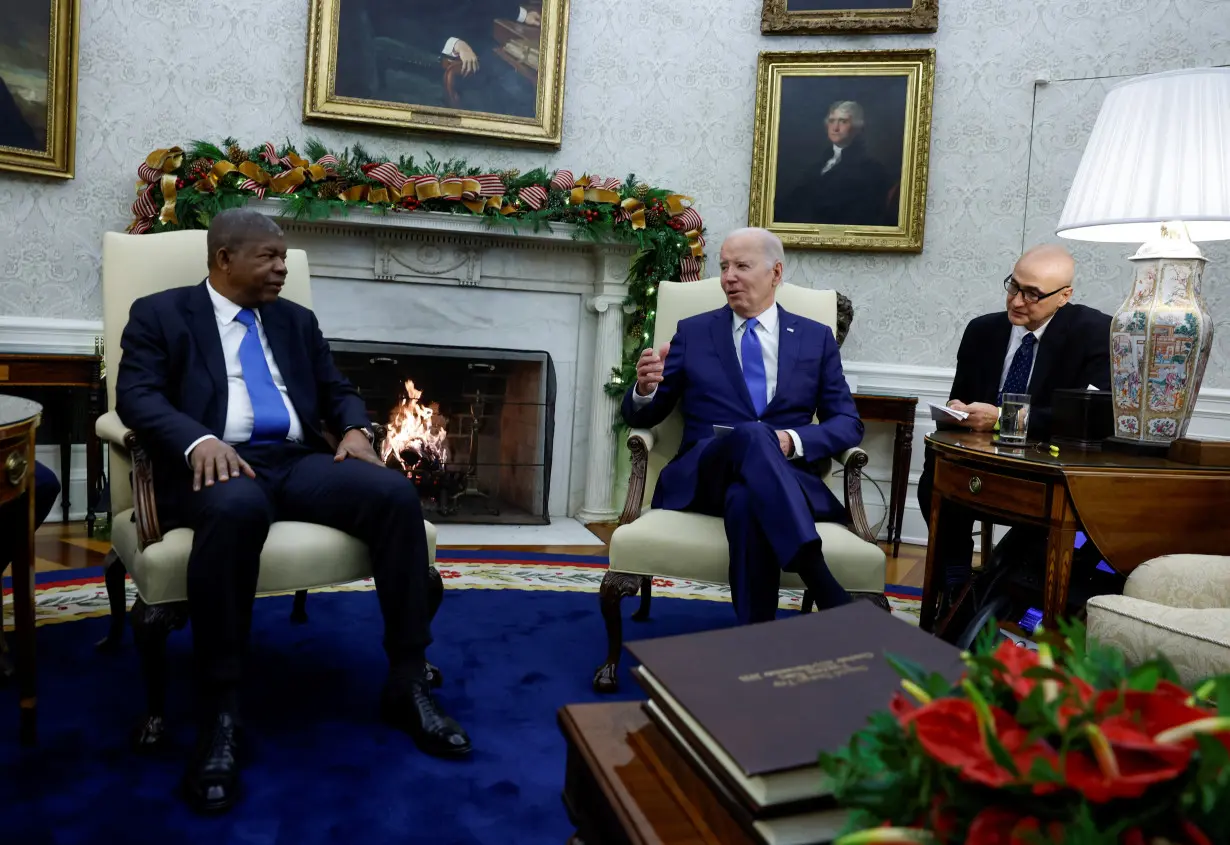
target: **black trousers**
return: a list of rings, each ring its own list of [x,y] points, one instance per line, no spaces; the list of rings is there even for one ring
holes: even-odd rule
[[[22,522],[26,517],[26,499],[22,497],[0,508],[0,572],[8,565],[14,556],[14,542],[22,531]],[[36,461],[34,469],[35,475],[35,527],[40,526],[48,516],[61,490],[60,482],[54,472],[46,466]]]
[[[348,533],[367,544],[384,625],[384,646],[392,664],[422,660],[431,641],[427,597],[428,549],[420,502],[413,484],[398,472],[354,459],[335,462],[332,454],[316,452],[298,444],[240,445],[236,450],[253,467],[256,479],[240,476],[178,497],[179,523],[195,530],[186,579],[197,671],[206,694],[225,694],[237,687],[249,638],[261,551],[273,521],[298,521],[326,525]]]

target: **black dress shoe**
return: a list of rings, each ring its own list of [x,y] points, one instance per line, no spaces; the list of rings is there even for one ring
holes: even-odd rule
[[[237,801],[239,788],[238,741],[238,729],[234,715],[221,712],[202,728],[194,754],[184,778],[184,794],[189,805],[198,812],[210,814],[222,813],[231,809]]]
[[[380,705],[382,718],[391,725],[409,734],[419,749],[434,756],[449,758],[457,758],[467,756],[472,750],[470,739],[457,722],[447,715],[432,696],[427,678],[411,681],[404,689],[385,688]]]

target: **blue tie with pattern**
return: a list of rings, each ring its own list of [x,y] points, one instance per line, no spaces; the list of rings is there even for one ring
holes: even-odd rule
[[[741,341],[741,352],[743,376],[758,417],[762,415],[768,403],[767,390],[767,380],[761,343],[755,331],[758,322],[756,318],[749,318],[744,325],[744,331]]]
[[[235,318],[248,329],[239,347],[239,356],[245,384],[251,401],[253,412],[253,427],[250,443],[280,442],[286,439],[290,426],[289,412],[274,381],[260,339],[255,314],[251,309],[243,308]]]
[[[1037,339],[1032,332],[1025,335],[1011,362],[1000,396],[1000,405],[1004,394],[1025,394],[1028,388],[1033,359],[1034,349]]]

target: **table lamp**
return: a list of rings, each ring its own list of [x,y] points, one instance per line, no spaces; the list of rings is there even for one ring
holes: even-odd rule
[[[1057,228],[1058,236],[1081,241],[1142,243],[1130,260],[1135,265],[1132,289],[1112,319],[1110,335],[1111,379],[1115,434],[1104,443],[1106,448],[1146,454],[1164,454],[1172,441],[1185,435],[1212,345],[1214,324],[1202,297],[1201,280],[1206,260],[1195,242],[1230,238],[1230,68],[1199,68],[1148,75],[1119,84],[1108,93],[1082,157]]]

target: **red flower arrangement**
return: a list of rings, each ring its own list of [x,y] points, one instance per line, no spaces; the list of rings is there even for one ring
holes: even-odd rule
[[[1190,691],[1179,685],[1172,666],[1160,658],[1129,671],[1119,652],[1086,642],[1083,625],[1064,625],[1059,636],[1043,635],[1038,651],[986,639],[965,659],[967,671],[955,685],[904,661],[889,658],[902,677],[905,694],[897,692],[886,713],[876,714],[839,754],[821,754],[820,767],[832,781],[837,801],[852,810],[849,831],[836,844],[912,843],[984,845],[1209,845],[1230,842],[1230,675],[1210,679]]]

